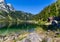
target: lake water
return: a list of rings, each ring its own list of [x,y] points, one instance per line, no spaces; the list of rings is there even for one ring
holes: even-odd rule
[[[29,32],[33,32],[34,30],[38,25],[36,24],[31,23],[27,23],[21,22],[23,23],[11,22],[0,22],[0,35],[4,35],[14,33],[18,33]]]

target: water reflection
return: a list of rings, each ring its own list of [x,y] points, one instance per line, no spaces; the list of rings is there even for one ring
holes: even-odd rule
[[[0,34],[4,34],[17,33],[21,33],[26,31],[27,32],[31,32],[35,30],[33,29],[35,29],[37,25],[35,24],[30,23],[26,23],[22,22],[23,23],[18,22],[20,23],[14,22],[0,22]]]
[[[0,22],[0,28],[2,28],[8,26],[8,21],[7,23],[5,22]]]

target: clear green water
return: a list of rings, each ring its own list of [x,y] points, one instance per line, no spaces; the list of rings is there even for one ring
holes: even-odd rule
[[[4,23],[2,22],[0,23],[0,35],[7,35],[7,34],[11,34],[12,33],[13,34],[13,33],[24,33],[24,32],[31,32],[34,31],[35,28],[38,26],[37,24],[32,24],[32,23],[18,23],[18,24],[17,23],[14,23],[14,22],[8,23],[8,22],[6,22]],[[1,26],[4,26],[4,27],[1,27]],[[4,25],[5,25],[5,26]]]

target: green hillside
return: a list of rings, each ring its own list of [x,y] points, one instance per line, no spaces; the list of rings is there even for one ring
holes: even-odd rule
[[[3,12],[5,11],[0,11],[0,20],[12,21],[21,20],[32,20],[33,15],[30,13],[23,12],[21,11],[16,11],[14,12],[10,11],[9,13]]]
[[[41,20],[41,19],[43,20],[47,20],[48,17],[53,16],[60,16],[60,0],[58,0],[54,3],[53,3],[50,5],[44,8],[41,12],[34,16],[34,19],[37,20]]]

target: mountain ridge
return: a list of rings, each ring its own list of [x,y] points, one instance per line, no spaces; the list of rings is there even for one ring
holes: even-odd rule
[[[37,20],[42,20],[40,19],[45,20],[47,20],[48,17],[60,17],[60,0],[57,0],[57,1],[53,3],[50,5],[49,5],[42,10],[41,12],[34,16],[34,19]]]
[[[21,20],[31,20],[33,16],[31,13],[24,12],[22,11],[18,11],[14,9],[13,5],[9,3],[8,5],[5,1],[6,0],[1,0],[0,3],[0,20],[12,21]]]
[[[14,6],[13,8],[12,4],[8,3],[10,4],[6,3],[6,1],[4,0],[0,0],[0,12],[1,10],[6,12],[9,13],[9,11],[15,11]]]

